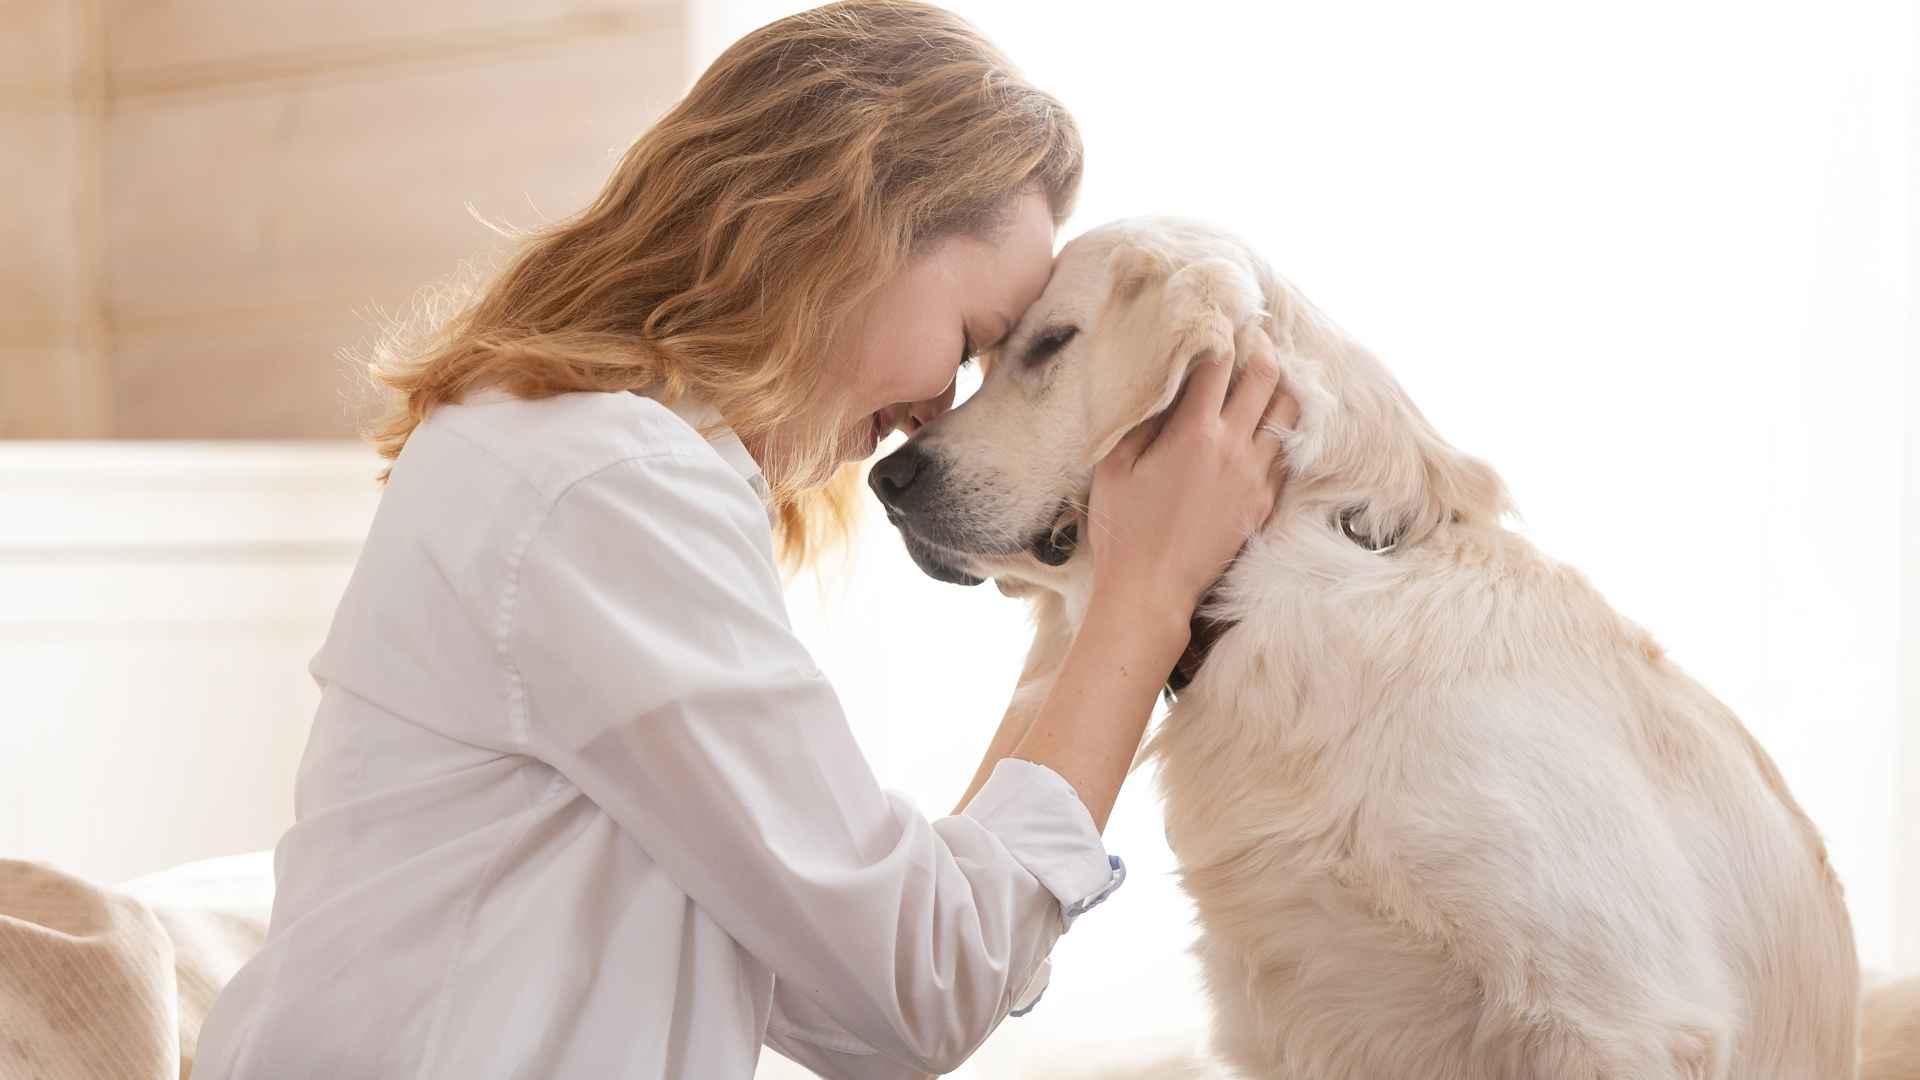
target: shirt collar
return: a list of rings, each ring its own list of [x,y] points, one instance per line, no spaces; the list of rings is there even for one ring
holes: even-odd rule
[[[763,503],[770,503],[769,491],[762,471],[739,438],[716,409],[703,400],[687,395],[683,395],[667,408],[704,436],[721,458],[739,474],[752,487]]]

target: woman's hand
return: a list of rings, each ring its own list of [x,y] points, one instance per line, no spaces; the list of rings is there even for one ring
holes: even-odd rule
[[[1144,423],[1125,437],[1097,467],[1090,495],[1088,538],[1094,561],[1094,600],[1115,602],[1136,613],[1165,611],[1183,629],[1200,601],[1247,540],[1269,518],[1283,484],[1274,464],[1281,448],[1276,428],[1290,429],[1298,420],[1299,404],[1279,387],[1278,363],[1272,339],[1256,322],[1240,329],[1234,345],[1245,366],[1234,382],[1232,357],[1205,357],[1197,362],[1177,403],[1157,422]]]

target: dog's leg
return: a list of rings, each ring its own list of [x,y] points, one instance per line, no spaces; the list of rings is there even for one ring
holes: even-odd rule
[[[1292,880],[1279,888],[1263,882],[1232,898],[1200,881],[1205,934],[1197,948],[1214,1010],[1214,1051],[1246,1077],[1262,1080],[1601,1080],[1725,1080],[1727,1034],[1673,1018],[1637,1025],[1612,1016],[1597,1024],[1554,1009],[1548,995],[1528,1005],[1490,990],[1489,981],[1446,946],[1386,917],[1355,890],[1327,879],[1310,880],[1297,866],[1275,869]]]
[[[1920,1080],[1920,977],[1912,977],[1903,981],[1872,985],[1864,992],[1861,1080]]]
[[[1506,1080],[1552,1075],[1559,1080],[1599,1080],[1595,1073],[1536,1073],[1500,1067],[1475,1046],[1479,1012],[1472,986],[1440,949],[1380,920],[1350,892],[1330,882],[1303,881],[1296,866],[1277,871],[1293,881],[1278,892],[1260,886],[1232,898],[1217,889],[1203,893],[1202,924],[1208,928],[1196,948],[1214,1011],[1213,1050],[1248,1080]]]
[[[1064,663],[1076,629],[1070,624],[1063,597],[1056,593],[1046,592],[1030,596],[1035,634],[1020,675],[1012,708],[1019,709],[1026,719],[1021,727],[1022,733],[1037,714]]]
[[[1003,586],[1002,591],[1012,595],[1027,595],[1032,601],[1036,631],[1014,693],[992,742],[955,812],[961,812],[985,783],[994,766],[1020,743],[1037,715],[1065,659],[1072,636],[1061,598],[1056,594],[1038,591],[1011,591]]]

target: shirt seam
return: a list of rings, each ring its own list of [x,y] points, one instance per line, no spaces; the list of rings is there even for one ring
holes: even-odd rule
[[[479,890],[477,886],[468,889],[462,903],[458,934],[441,978],[434,1016],[422,1057],[421,1077],[431,1077],[439,1074],[441,1052],[444,1045],[446,1019],[452,1004],[449,989],[465,959],[474,912],[477,906]],[[516,830],[509,836],[502,839],[490,856],[479,880],[490,880],[502,859],[541,821],[540,815],[529,813]]]
[[[768,1032],[779,1038],[792,1039],[823,1050],[855,1056],[875,1056],[879,1052],[849,1034],[844,1036],[829,1032],[803,1028],[790,1022],[769,1021]]]
[[[485,455],[504,471],[523,484],[550,505],[575,484],[610,467],[636,460],[644,460],[657,455],[684,455],[692,448],[673,443],[652,447],[587,467],[585,471],[559,483],[555,489],[538,481],[530,471],[463,429],[456,422],[437,425],[434,430],[453,436],[471,448]],[[683,419],[669,412],[675,421],[684,427],[690,427]],[[633,395],[641,401],[659,404],[641,395]],[[694,431],[697,440],[700,434]]]
[[[697,462],[697,457],[681,447],[666,447],[608,462],[569,481],[557,490],[529,520],[517,537],[508,559],[496,620],[495,645],[498,658],[506,673],[508,685],[508,731],[515,744],[525,746],[529,740],[530,725],[524,679],[511,654],[511,640],[525,557],[533,542],[551,519],[554,510],[575,488],[616,468],[665,460]]]
[[[608,462],[569,481],[549,498],[530,479],[511,469],[516,478],[545,499],[518,536],[508,563],[496,632],[495,649],[508,678],[508,727],[510,739],[525,746],[527,721],[524,679],[512,659],[509,646],[520,573],[527,550],[560,501],[578,485],[620,466],[662,460],[695,460],[680,447],[666,447]],[[463,899],[457,933],[441,981],[439,999],[423,1056],[421,1077],[437,1076],[444,1044],[446,1016],[451,1006],[451,996],[447,991],[466,955],[480,888],[476,884]],[[495,848],[479,881],[490,880],[501,859],[529,833],[540,817],[530,813],[524,823]],[[498,459],[487,448],[462,435],[461,440]]]
[[[497,466],[523,484],[550,505],[565,495],[570,488],[582,481],[618,465],[659,457],[696,458],[700,455],[693,445],[670,444],[623,456],[592,467],[562,483],[552,493],[526,470],[485,443],[451,423],[435,427],[489,457]],[[736,465],[705,432],[669,407],[644,394],[633,394],[639,401],[662,408],[675,423],[693,434],[695,445],[706,450],[731,473],[739,477],[752,491],[755,479],[765,480],[756,465],[752,478],[740,472]],[[718,430],[738,441],[738,435],[722,420],[718,420]]]

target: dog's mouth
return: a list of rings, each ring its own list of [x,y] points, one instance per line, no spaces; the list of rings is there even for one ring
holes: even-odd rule
[[[889,519],[897,528],[912,560],[928,576],[945,583],[966,586],[980,585],[985,579],[970,572],[959,564],[961,557],[921,538],[890,513]]]
[[[1082,520],[1071,499],[1063,499],[1045,527],[1035,531],[1025,543],[1010,547],[970,543],[932,527],[915,517],[888,511],[888,520],[897,528],[912,560],[928,576],[946,583],[970,586],[980,584],[993,572],[975,573],[982,563],[1007,563],[1026,555],[1047,566],[1058,567],[1068,563],[1078,546]]]

